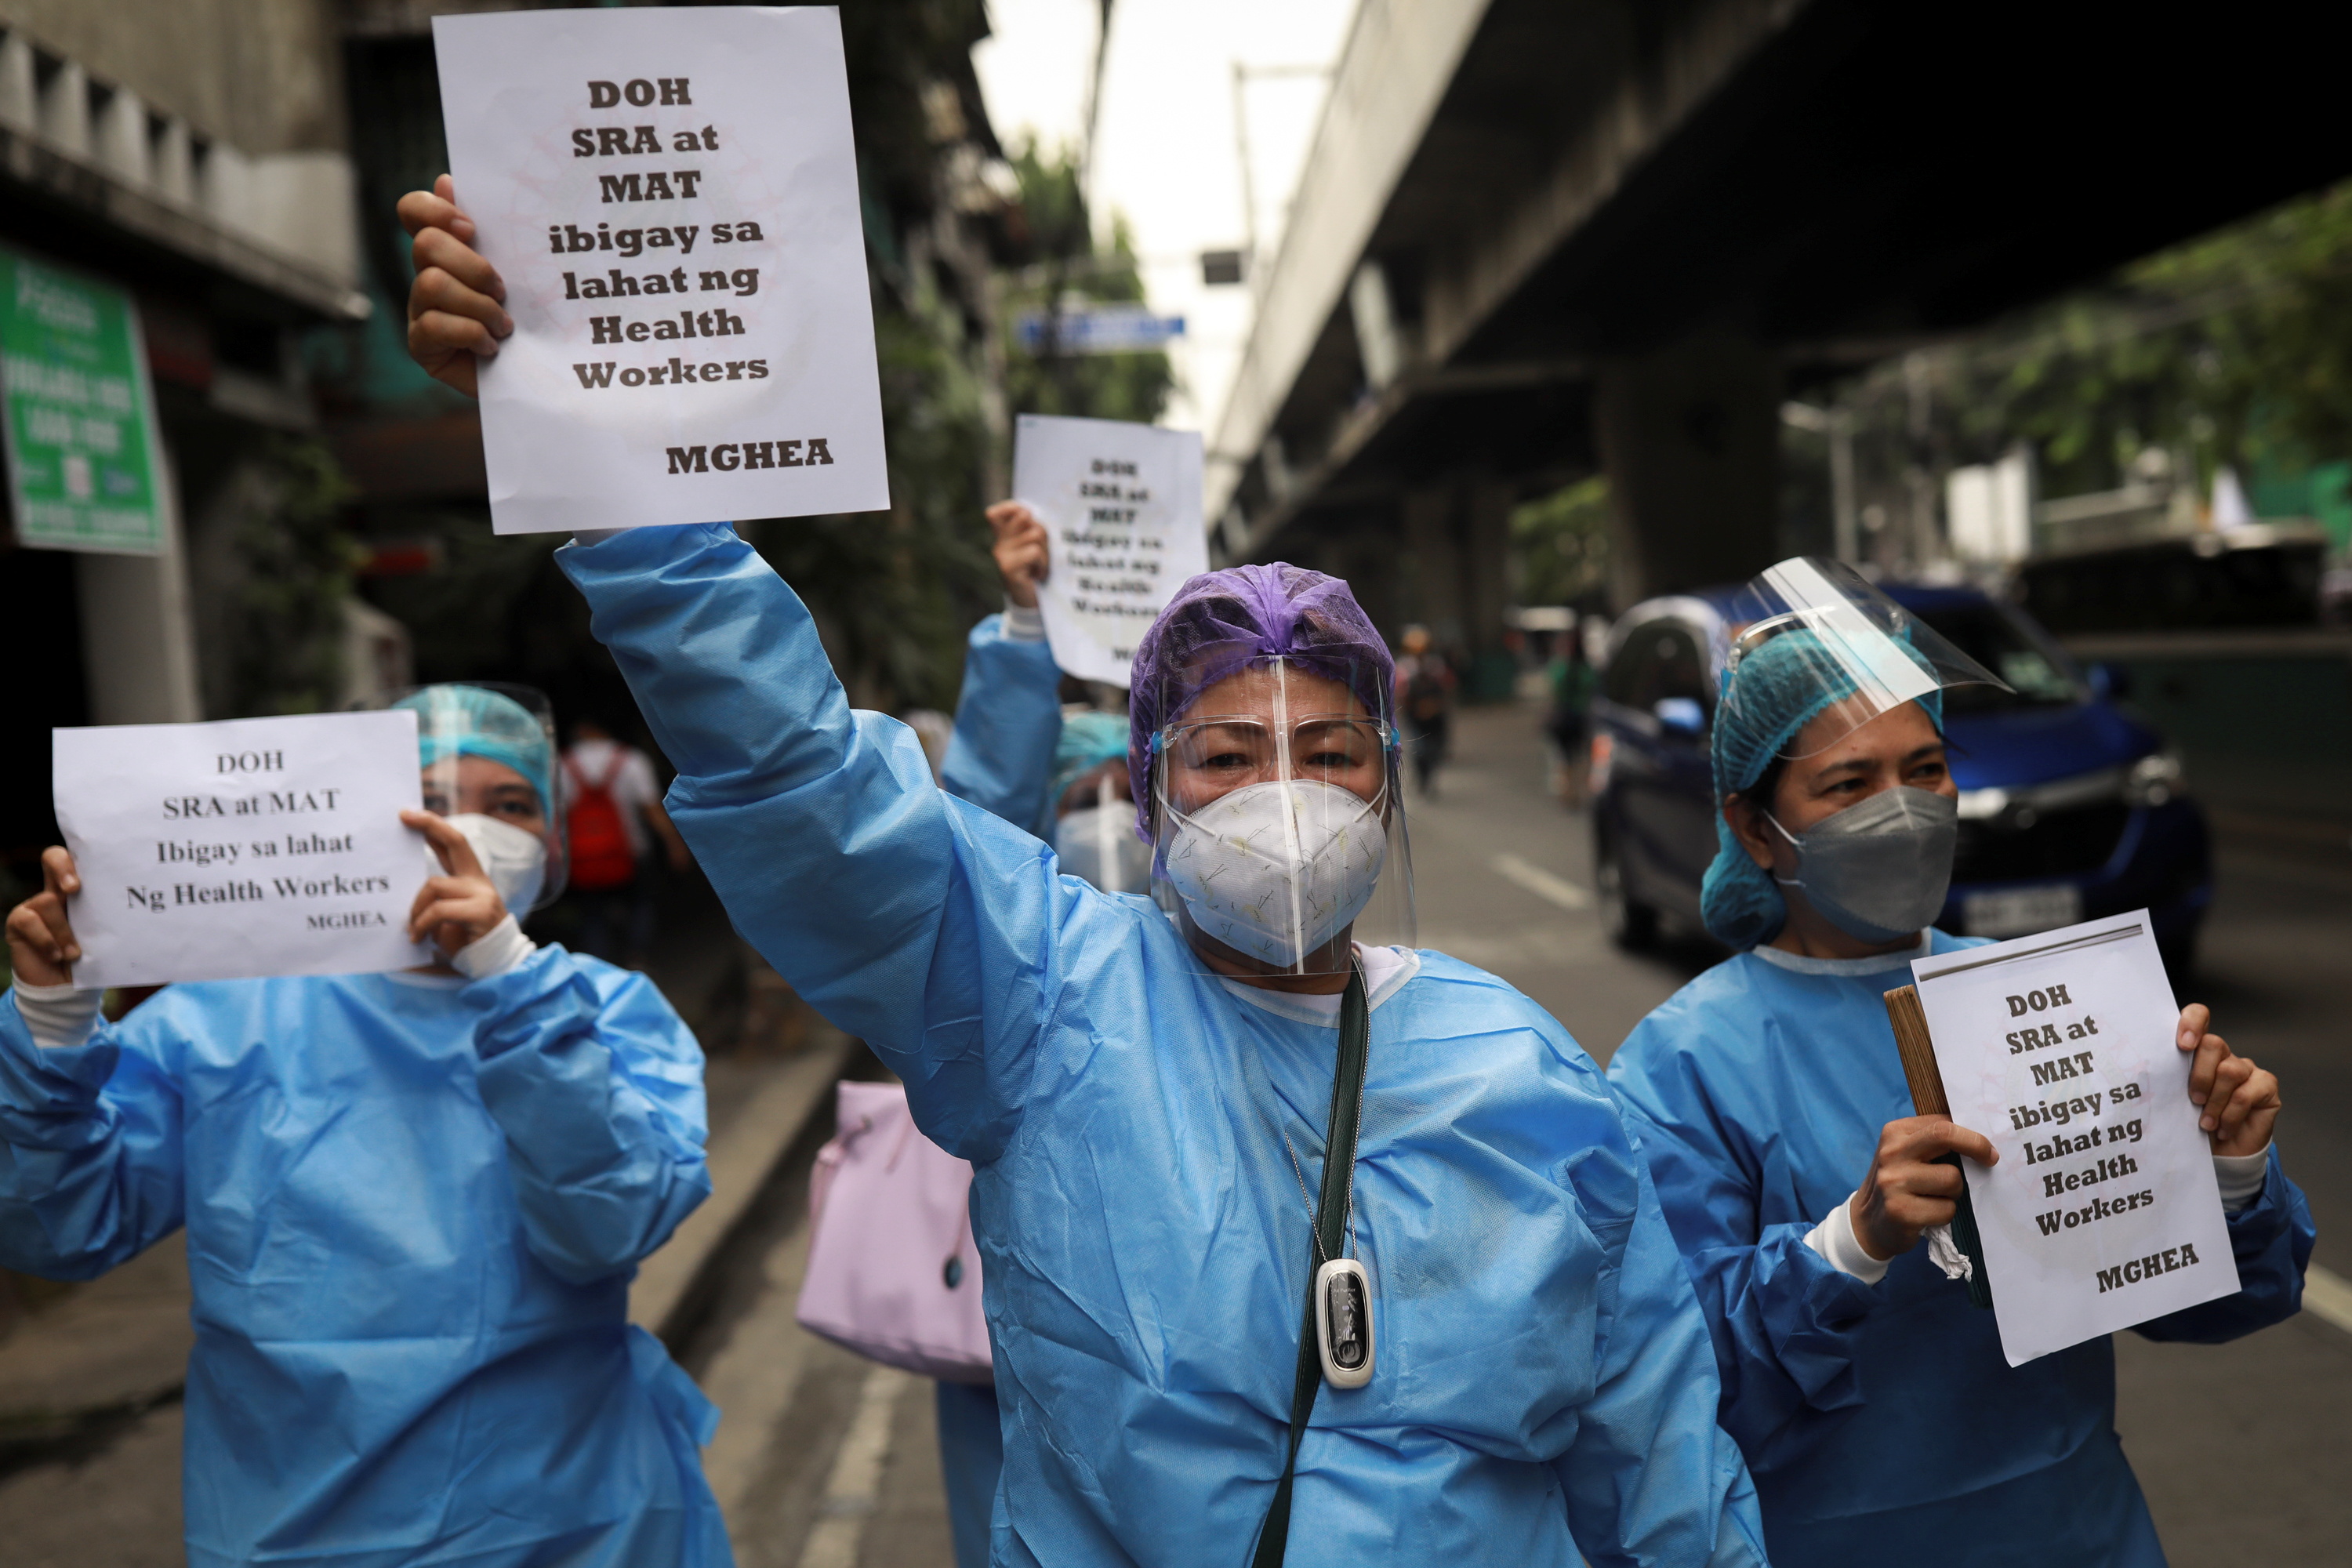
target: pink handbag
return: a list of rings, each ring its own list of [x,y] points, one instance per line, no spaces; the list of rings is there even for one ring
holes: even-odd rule
[[[982,1304],[981,1264],[969,1225],[971,1166],[927,1140],[915,1126],[902,1085],[844,1080],[837,1085],[836,1135],[818,1152],[812,1187],[812,1236],[807,1268],[795,1315],[802,1327],[869,1359],[940,1380],[984,1384],[992,1381],[992,1355]]]

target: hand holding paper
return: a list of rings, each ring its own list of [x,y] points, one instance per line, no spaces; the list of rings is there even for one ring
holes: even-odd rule
[[[2211,1136],[2216,1155],[2239,1158],[2263,1152],[2272,1141],[2273,1126],[2283,1106],[2277,1079],[2245,1058],[2235,1055],[2221,1036],[2208,1032],[2210,1010],[2202,1004],[2192,1004],[2182,1011],[2177,1044],[2181,1050],[2194,1054],[2189,1081],[2189,1099],[2201,1110],[2199,1126]]]
[[[51,986],[71,983],[71,965],[80,958],[80,950],[70,925],[67,900],[82,886],[69,851],[55,845],[43,852],[44,889],[21,903],[8,915],[5,927],[14,979],[27,984]]]
[[[1911,1250],[1925,1229],[1952,1221],[1965,1181],[1961,1169],[1940,1161],[1953,1152],[1989,1167],[2000,1158],[1989,1139],[1942,1116],[1927,1115],[1886,1122],[1871,1164],[1852,1202],[1851,1215],[1856,1238],[1874,1259],[1885,1260]]]
[[[1047,530],[1029,507],[1018,501],[1002,501],[989,507],[985,515],[994,534],[992,551],[1009,600],[1017,607],[1033,610],[1038,605],[1038,585],[1050,576],[1050,552]]]
[[[507,288],[495,268],[470,247],[477,226],[456,205],[452,177],[446,174],[437,177],[432,193],[412,192],[401,199],[396,211],[410,237],[415,274],[408,304],[408,346],[412,358],[431,375],[468,396],[478,396],[478,361],[496,355],[499,341],[512,334],[515,324],[503,308]]]
[[[444,818],[425,810],[402,811],[402,823],[422,832],[447,874],[427,879],[412,904],[407,929],[411,940],[421,943],[430,940],[445,958],[451,957],[488,933],[506,919],[509,910],[466,836]]]

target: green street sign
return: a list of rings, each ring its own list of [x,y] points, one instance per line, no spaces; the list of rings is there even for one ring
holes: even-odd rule
[[[154,410],[135,307],[126,291],[0,247],[0,410],[16,539],[25,547],[152,555],[162,549],[165,530],[156,455]]]

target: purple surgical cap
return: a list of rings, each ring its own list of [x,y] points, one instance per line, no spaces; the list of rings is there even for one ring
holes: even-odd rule
[[[1194,576],[1184,583],[1144,635],[1131,662],[1129,773],[1139,832],[1148,838],[1151,735],[1183,715],[1205,689],[1255,663],[1282,658],[1347,686],[1372,715],[1388,717],[1394,667],[1391,654],[1343,580],[1285,563],[1231,567]]]

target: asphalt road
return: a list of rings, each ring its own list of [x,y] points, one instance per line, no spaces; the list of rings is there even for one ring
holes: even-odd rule
[[[716,1308],[681,1356],[728,1415],[706,1464],[730,1517],[744,1568],[943,1568],[950,1563],[929,1383],[873,1366],[802,1332],[791,1321],[805,1247],[805,1184],[795,1174],[763,1199]],[[2352,1408],[2352,1334],[2311,1315],[2227,1347],[2161,1346],[2118,1335],[2119,1428],[2142,1478],[2175,1568],[2219,1568],[2340,1560],[2352,1532],[2352,1489],[2344,1485],[2345,1411]],[[1465,712],[1436,798],[1412,802],[1411,826],[1422,942],[1496,971],[1549,1008],[1602,1061],[1635,1022],[1716,955],[1699,947],[1633,957],[1609,946],[1590,908],[1590,858],[1584,821],[1549,798],[1546,758],[1526,710]],[[2343,954],[2352,938],[2352,846],[2320,838],[2282,849],[2274,839],[2226,851],[2221,895],[2191,994],[2210,1003],[2232,1043],[2280,1072],[2289,1109],[2280,1133],[2290,1169],[2308,1192],[2322,1231],[2318,1259],[2352,1275],[2352,1060],[2346,1047]],[[0,1557],[12,1568],[141,1568],[176,1563],[178,1411],[167,1408],[129,1424],[96,1449],[0,1479]]]

